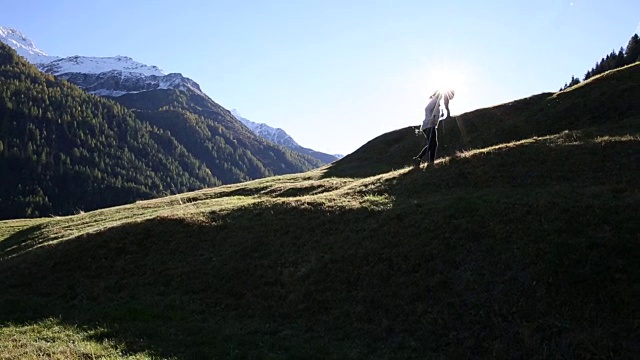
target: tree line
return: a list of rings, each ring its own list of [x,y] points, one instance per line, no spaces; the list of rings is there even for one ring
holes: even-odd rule
[[[630,39],[626,47],[626,48],[621,47],[618,52],[614,50],[609,54],[596,63],[594,67],[588,71],[586,73],[583,78],[583,82],[593,77],[608,71],[620,68],[634,63],[640,60],[640,37],[635,33]],[[579,78],[572,76],[571,80],[563,86],[560,90],[561,91],[570,87],[578,84],[581,82]]]

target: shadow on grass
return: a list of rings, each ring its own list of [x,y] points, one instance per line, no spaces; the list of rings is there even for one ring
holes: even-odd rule
[[[38,233],[42,230],[43,226],[39,224],[36,224],[16,232],[4,240],[0,241],[0,259],[14,255],[27,250],[37,245]]]
[[[124,344],[127,351],[133,353],[145,351],[162,357],[195,358],[209,357],[236,358],[277,356],[281,354],[306,354],[313,358],[332,358],[331,351],[323,348],[324,337],[318,336],[312,322],[299,322],[296,317],[304,313],[281,307],[291,301],[287,288],[293,286],[304,292],[305,283],[302,274],[315,271],[314,267],[328,265],[320,250],[323,245],[339,246],[332,237],[345,225],[342,219],[319,209],[300,210],[278,205],[267,208],[255,207],[210,220],[220,225],[202,225],[183,220],[165,218],[130,224],[31,251],[0,262],[0,322],[26,323],[53,317],[65,322],[83,327],[104,329],[95,340],[109,339]],[[368,210],[345,211],[352,222],[369,217]],[[23,231],[6,240],[8,244],[19,244],[31,233]],[[333,340],[338,352],[348,355],[353,349],[339,350],[340,340]],[[326,224],[327,217],[333,217],[332,226]]]
[[[417,201],[398,196],[390,210],[381,211],[364,208],[326,209],[321,206],[296,207],[286,202],[251,206],[224,215],[210,214],[209,222],[164,218],[129,224],[33,250],[0,263],[0,323],[28,323],[52,317],[83,328],[103,329],[94,340],[113,340],[130,353],[145,352],[161,357],[192,358],[390,358],[491,356],[500,357],[537,357],[545,351],[565,357],[589,357],[636,354],[637,331],[632,320],[637,307],[629,303],[632,284],[638,279],[637,250],[631,212],[625,212],[623,201],[615,202],[604,195],[563,198],[565,188],[545,193],[509,193],[473,192],[456,194],[433,201]]]

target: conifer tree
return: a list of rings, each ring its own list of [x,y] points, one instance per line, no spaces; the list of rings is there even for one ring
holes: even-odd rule
[[[640,60],[640,38],[638,34],[634,34],[629,41],[625,50],[625,60],[626,64],[631,64],[635,62]]]
[[[579,79],[574,77],[573,75],[571,79],[571,80],[568,85],[570,87],[576,85],[580,83],[580,80]]]
[[[627,65],[625,57],[624,50],[621,46],[615,58],[615,65],[614,63],[615,68],[619,68],[624,66]]]
[[[583,80],[587,80],[595,76],[603,73],[607,71],[616,69],[633,63],[640,60],[640,37],[635,33],[628,42],[626,49],[621,47],[617,53],[613,51],[605,57],[600,60],[592,69],[586,72]]]

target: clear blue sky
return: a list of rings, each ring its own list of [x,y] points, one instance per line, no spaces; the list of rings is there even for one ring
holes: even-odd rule
[[[574,75],[580,77],[605,55],[624,46],[640,25],[640,0],[437,1],[415,0],[254,0],[167,1],[115,0],[21,0],[4,2],[1,7],[0,25],[17,28],[33,40],[38,47],[51,55],[66,56],[74,55],[101,56],[127,55],[142,63],[158,66],[166,72],[179,72],[197,81],[208,95],[224,107],[237,109],[245,118],[285,129],[303,146],[330,153],[349,153],[382,133],[421,122],[427,98],[438,82],[448,79],[459,89],[451,105],[453,113],[458,114],[547,91],[556,91]]]

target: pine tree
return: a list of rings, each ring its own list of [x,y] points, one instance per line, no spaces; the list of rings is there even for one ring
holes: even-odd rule
[[[590,78],[608,71],[622,67],[640,60],[640,38],[636,33],[628,42],[626,49],[621,48],[617,53],[613,51],[598,62],[596,64],[592,69],[586,72],[583,80],[587,80]]]
[[[631,64],[635,62],[640,60],[640,38],[638,34],[634,34],[629,41],[625,50],[625,60],[626,64]]]
[[[593,69],[592,69],[588,71],[587,72],[584,77],[583,80],[585,80],[585,81],[590,78],[592,77],[592,75]]]
[[[580,83],[580,80],[574,76],[572,75],[570,82],[568,84],[566,83],[565,82],[564,87],[561,88],[560,91],[564,90]]]
[[[572,76],[571,80],[568,85],[570,87],[571,87],[580,83],[580,80],[579,79],[574,77],[575,76]]]
[[[620,47],[619,52],[616,54],[615,61],[614,65],[616,69],[624,66],[627,65],[626,61],[623,47]]]

